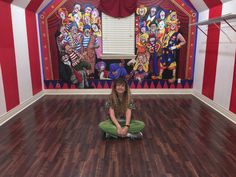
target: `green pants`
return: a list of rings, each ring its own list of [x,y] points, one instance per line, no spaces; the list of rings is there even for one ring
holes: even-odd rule
[[[100,129],[105,132],[116,138],[117,138],[117,129],[116,127],[110,119],[103,121],[99,124]],[[133,120],[133,118],[130,122],[130,126],[128,130],[129,133],[138,133],[143,130],[145,125],[144,122],[136,120]],[[125,125],[125,121],[121,122],[120,123],[120,124],[123,128]]]

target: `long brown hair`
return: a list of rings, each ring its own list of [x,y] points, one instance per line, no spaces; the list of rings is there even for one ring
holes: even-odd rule
[[[116,90],[116,86],[119,85],[124,85],[125,87],[125,92],[123,94],[121,108],[123,113],[125,113],[131,100],[131,94],[129,86],[127,82],[124,78],[119,78],[115,80],[114,80],[112,84],[112,91],[110,97],[111,95],[111,100],[113,104],[114,105],[118,105],[119,99],[118,94]]]

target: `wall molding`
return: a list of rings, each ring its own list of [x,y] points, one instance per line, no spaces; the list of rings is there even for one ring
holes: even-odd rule
[[[47,95],[109,95],[111,89],[46,89],[45,91],[44,89],[44,94]]]
[[[111,91],[111,89],[46,89],[48,90],[44,90],[44,94],[47,95],[84,95],[109,95]],[[192,89],[131,89],[131,93],[135,95],[150,95],[165,94],[192,94]],[[148,94],[147,93],[148,91]]]
[[[22,111],[35,102],[44,96],[44,92],[42,91],[38,93],[34,95],[34,96],[27,100],[22,103],[9,111],[1,116],[0,117],[0,126],[1,126],[16,115]]]
[[[199,99],[201,101],[209,106],[222,115],[228,119],[235,124],[236,124],[236,114],[235,114],[223,107],[207,97],[203,95],[195,90],[193,90],[193,94],[192,95]]]
[[[0,117],[0,126],[2,125],[19,113],[35,102],[41,98],[46,95],[109,95],[111,91],[111,89],[48,89],[40,92],[35,95],[31,98],[1,116]],[[235,124],[236,124],[236,115],[225,108],[216,103],[212,100],[206,97],[200,93],[193,89],[131,89],[132,94],[135,95],[154,95],[175,94],[184,94],[188,95],[188,94],[192,95],[215,110]]]

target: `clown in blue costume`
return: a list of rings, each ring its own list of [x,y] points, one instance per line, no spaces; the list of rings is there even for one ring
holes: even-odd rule
[[[108,76],[109,78],[113,80],[116,79],[121,78],[122,76],[122,78],[126,76],[127,74],[127,72],[124,66],[125,62],[124,60],[121,60],[121,63],[114,63],[110,64],[110,70]]]
[[[158,78],[158,79],[162,79],[162,75],[164,70],[167,69],[172,71],[172,78],[167,80],[171,83],[175,82],[176,78],[176,50],[180,48],[184,45],[186,44],[186,42],[183,36],[178,32],[179,26],[178,27],[179,22],[177,18],[177,16],[176,12],[172,12],[168,18],[167,22],[169,27],[169,32],[165,34],[162,45],[163,49],[161,58],[160,63],[160,72]]]

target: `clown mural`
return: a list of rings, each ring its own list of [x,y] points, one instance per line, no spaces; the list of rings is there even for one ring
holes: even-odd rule
[[[87,78],[94,78],[96,60],[101,57],[101,20],[99,12],[96,8],[89,4],[82,6],[77,2],[73,7],[71,12],[67,9],[63,7],[57,10],[57,17],[61,20],[61,24],[59,30],[60,34],[57,36],[56,40],[60,58],[59,60],[61,64],[60,68],[60,78],[65,81],[77,84],[78,88],[84,88],[89,87],[88,83]]]
[[[89,4],[81,5],[77,2],[73,7],[71,12],[67,9],[63,7],[58,9],[57,16],[61,20],[61,25],[59,30],[60,34],[56,38],[57,47],[59,52],[59,61],[60,65],[59,69],[60,77],[64,82],[75,84],[77,85],[77,88],[85,88],[89,87],[88,82],[89,79],[111,80],[116,79],[120,77],[126,77],[127,73],[125,66],[125,60],[120,60],[119,62],[111,60],[106,62],[101,60],[102,50],[102,42],[101,19],[100,14],[97,8]]]
[[[127,79],[136,80],[141,83],[145,80],[166,80],[170,83],[176,82],[178,78],[178,63],[183,60],[179,58],[178,52],[186,43],[185,39],[179,30],[180,28],[180,22],[176,11],[164,9],[159,6],[149,6],[141,5],[136,9],[135,24],[135,38],[136,58],[129,61],[121,59],[119,60],[112,59],[101,60],[102,52],[102,20],[99,10],[95,7],[89,4],[81,4],[76,2],[70,10],[64,7],[59,8],[56,13],[56,15],[60,21],[59,34],[56,38],[57,47],[59,54],[58,56],[60,79],[67,83],[76,84],[78,88],[86,88],[90,86],[88,84],[90,79],[107,80],[112,80],[120,77],[124,77]]]
[[[140,58],[145,58],[145,65],[142,64],[142,68],[144,77],[139,77],[139,81],[145,78],[152,79],[152,80],[159,79],[165,79],[172,83],[176,81],[176,69],[177,67],[176,56],[177,58],[176,51],[180,49],[186,42],[183,36],[179,31],[180,26],[180,22],[178,18],[177,13],[174,11],[162,9],[162,8],[158,6],[146,7],[143,5],[137,8],[136,13],[135,36],[136,34],[136,50],[137,60],[140,60]],[[164,73],[166,71],[171,72],[171,76],[165,76]],[[135,63],[134,59],[133,61],[128,62],[128,64]],[[135,69],[134,67],[133,71],[137,70],[137,64]],[[133,75],[131,72],[131,79]],[[146,66],[148,62],[148,67]]]

